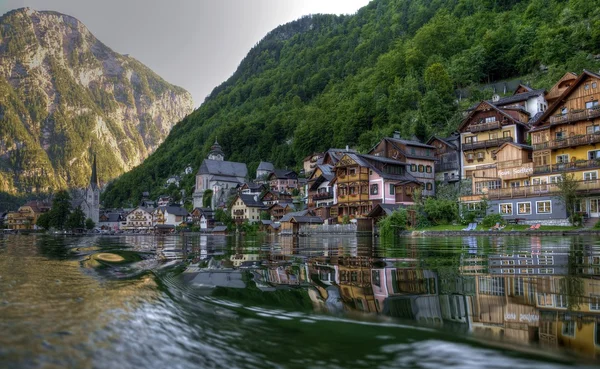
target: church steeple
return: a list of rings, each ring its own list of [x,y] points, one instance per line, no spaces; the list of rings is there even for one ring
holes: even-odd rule
[[[96,158],[96,154],[94,154],[93,162],[92,167],[92,171],[90,179],[90,187],[95,190],[95,189],[99,188],[98,178],[97,177]]]
[[[211,149],[208,155],[208,159],[214,160],[218,160],[223,161],[225,157],[224,153],[216,138],[214,143],[211,147]]]

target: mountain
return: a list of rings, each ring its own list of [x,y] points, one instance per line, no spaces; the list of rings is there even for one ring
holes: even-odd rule
[[[197,169],[216,137],[229,160],[246,162],[251,174],[261,160],[270,160],[278,167],[299,167],[302,158],[313,152],[347,145],[365,151],[381,138],[397,130],[405,137],[427,138],[431,133],[444,134],[457,129],[462,116],[461,111],[474,101],[491,97],[492,91],[482,91],[481,86],[494,81],[518,78],[539,88],[548,88],[568,70],[579,72],[584,68],[597,70],[600,66],[594,55],[600,54],[600,2],[573,0],[374,0],[352,16],[319,15],[309,16],[274,29],[250,51],[230,78],[215,89],[199,108],[176,125],[163,144],[142,164],[109,185],[103,195],[106,206],[138,203],[142,190],[159,196],[168,175],[180,173],[189,163]],[[183,181],[187,194],[192,190],[192,178]],[[459,100],[457,90],[470,98]]]
[[[190,94],[182,88],[171,85],[134,58],[116,53],[94,37],[86,27],[75,18],[55,12],[37,11],[25,8],[8,12],[0,18],[0,190],[14,194],[44,192],[59,188],[83,186],[89,179],[92,157],[95,152],[98,158],[98,174],[101,182],[105,182],[138,165],[159,146],[175,124],[192,111],[193,102]]]

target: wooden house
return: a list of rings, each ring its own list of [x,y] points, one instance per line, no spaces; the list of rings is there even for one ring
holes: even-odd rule
[[[434,169],[436,182],[453,183],[458,184],[461,178],[460,163],[459,157],[460,155],[460,135],[456,134],[446,138],[441,138],[433,135],[426,144],[435,147],[434,152],[435,162]]]

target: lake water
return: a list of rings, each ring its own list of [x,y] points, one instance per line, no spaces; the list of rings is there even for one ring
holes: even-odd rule
[[[0,368],[408,368],[534,368],[592,367],[600,364],[600,239],[591,237],[501,237],[404,238],[382,246],[377,239],[349,237],[255,238],[195,236],[181,237],[116,236],[104,237],[69,237],[4,235],[0,237]]]

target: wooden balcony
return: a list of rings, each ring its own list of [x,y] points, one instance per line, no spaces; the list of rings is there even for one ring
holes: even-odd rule
[[[572,162],[547,165],[538,166],[534,167],[534,174],[542,174],[559,173],[576,170],[583,169],[600,168],[600,159],[595,159],[593,160],[579,160]]]
[[[329,199],[333,198],[333,192],[331,191],[325,191],[327,192],[322,192],[314,194],[312,198],[313,198],[313,201]]]
[[[549,121],[551,125],[556,125],[584,120],[588,119],[592,119],[600,117],[600,106],[596,106],[589,109],[573,110],[569,113],[556,115],[551,117]]]
[[[459,165],[458,161],[455,161],[451,162],[435,163],[435,172],[442,172],[446,171],[457,170],[459,169]]]
[[[338,195],[337,200],[338,198],[338,203],[343,203],[360,202],[369,201],[369,195],[365,193],[363,194],[358,194],[342,195]]]
[[[550,141],[533,145],[534,150],[555,149],[571,147],[593,144],[600,142],[600,132],[594,133],[582,135],[572,136],[567,138],[555,140]]]
[[[489,190],[486,195],[488,200],[494,200],[514,198],[521,198],[554,195],[560,191],[556,183],[544,184],[518,187],[514,188],[505,188]],[[578,193],[583,194],[600,193],[600,180],[590,180],[586,181],[578,181]]]
[[[501,123],[500,121],[496,121],[494,122],[477,124],[473,124],[469,126],[469,130],[471,133],[480,132],[499,129],[501,128]]]
[[[498,147],[507,142],[513,142],[513,137],[504,137],[500,138],[468,143],[463,143],[462,146],[463,151],[482,149],[493,147]]]
[[[242,216],[244,215],[244,211],[242,210],[234,210],[234,212],[233,212],[235,216]]]

